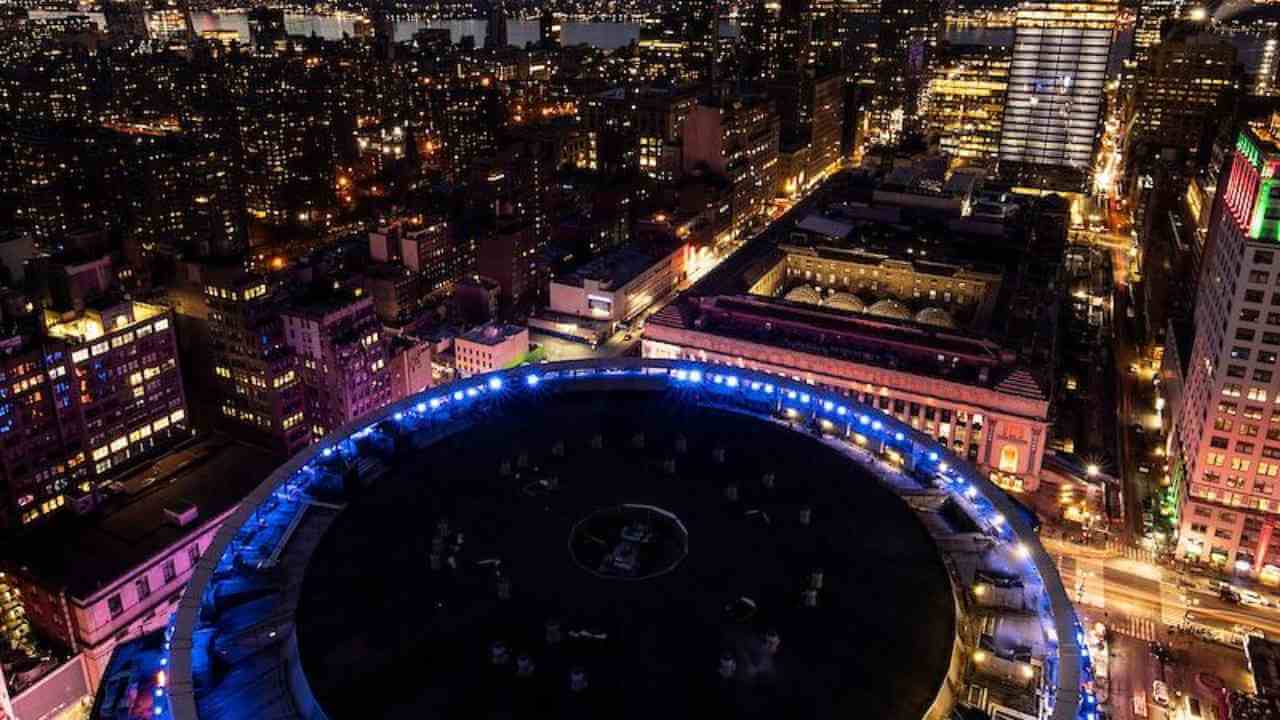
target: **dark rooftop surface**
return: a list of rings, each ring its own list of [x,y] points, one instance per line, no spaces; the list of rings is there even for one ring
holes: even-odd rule
[[[297,614],[298,643],[309,685],[333,720],[373,718],[683,718],[687,717],[919,719],[933,700],[946,669],[955,629],[953,598],[945,568],[922,524],[905,504],[847,458],[808,437],[750,417],[680,402],[672,392],[614,391],[513,399],[479,425],[428,448],[343,511],[317,549],[307,570]],[[616,557],[628,531],[597,512],[628,504],[660,508],[675,519],[654,523],[655,543],[639,543],[636,578],[626,578],[625,563],[599,564],[601,557]],[[457,567],[431,571],[429,557],[440,518],[449,524],[444,556],[454,555]],[[815,567],[825,571],[818,608],[802,608],[801,596]],[[589,687],[573,694],[568,677],[572,667],[586,669]],[[531,677],[518,678],[514,666],[519,655],[528,653],[535,667]],[[772,628],[781,639],[777,654],[767,653],[762,638]],[[510,583],[510,599],[499,599],[496,562]],[[495,664],[490,654],[495,641],[509,649],[509,660]],[[563,640],[550,644],[545,623],[558,619]],[[729,680],[718,673],[723,652],[737,664]],[[813,525],[799,525],[799,508],[813,506]],[[737,484],[740,499],[729,501],[725,486]],[[775,473],[775,489],[763,485],[766,472]],[[676,451],[679,433],[687,440],[687,453]],[[725,448],[723,464],[712,458],[716,447]],[[674,456],[675,475],[663,466]],[[541,484],[554,476],[556,491]],[[551,451],[562,440],[563,458]]]
[[[161,478],[149,486],[137,488],[150,473],[142,469],[124,484],[131,489],[125,496],[111,500],[104,511],[81,518],[67,518],[68,522],[54,524],[14,541],[4,558],[19,560],[24,569],[50,587],[65,586],[72,597],[84,598],[191,533],[214,517],[230,509],[268,476],[279,460],[267,451],[241,444],[220,442],[209,446],[212,452],[166,478]],[[198,517],[184,529],[168,522],[164,511],[185,501],[198,506]]]

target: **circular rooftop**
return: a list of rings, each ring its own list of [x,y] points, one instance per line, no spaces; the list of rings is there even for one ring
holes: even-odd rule
[[[763,419],[680,401],[674,391],[579,391],[509,398],[476,425],[413,452],[347,506],[328,529],[308,564],[297,611],[297,640],[304,672],[320,706],[331,720],[370,718],[577,717],[644,718],[713,714],[732,717],[868,717],[919,720],[933,702],[947,670],[956,632],[950,579],[932,540],[909,507],[850,459],[811,436]],[[816,587],[816,607],[807,606],[806,590]]]
[[[911,319],[911,312],[904,304],[899,301],[892,299],[882,299],[872,304],[867,310],[868,314],[885,318],[903,320]]]
[[[788,291],[784,297],[785,300],[810,304],[821,304],[822,300],[819,292],[814,287],[806,285],[800,285]]]
[[[202,555],[154,662],[135,671],[154,682],[155,714],[193,720],[270,715],[284,720],[323,717],[642,717],[713,712],[735,717],[916,717],[948,708],[960,644],[947,571],[919,521],[871,470],[896,486],[918,481],[947,494],[1046,596],[1035,611],[1047,632],[1053,720],[1086,720],[1096,712],[1091,663],[1067,592],[1023,511],[977,470],[926,435],[837,393],[762,373],[677,360],[615,358],[511,369],[462,380],[395,403],[335,431],[289,460],[243,500]],[[875,457],[912,466],[907,474],[887,470]]]
[[[919,311],[915,316],[915,322],[938,327],[952,329],[955,325],[952,315],[947,311],[940,308],[932,307],[928,307]]]
[[[826,306],[834,308],[854,312],[861,312],[865,311],[866,307],[865,303],[854,294],[846,292],[835,292],[827,299]]]

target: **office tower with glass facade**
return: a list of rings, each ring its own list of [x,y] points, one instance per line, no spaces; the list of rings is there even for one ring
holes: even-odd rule
[[[1109,54],[1116,25],[1118,5],[1112,1],[1061,0],[1048,2],[1025,2],[1018,11],[1013,55],[999,153],[1001,175],[1021,185],[1056,191],[1077,192],[1087,189],[1104,103],[1104,90]]]

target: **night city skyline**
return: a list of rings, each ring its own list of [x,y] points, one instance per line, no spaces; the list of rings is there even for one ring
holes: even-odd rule
[[[346,0],[328,3],[180,0],[0,0],[0,720],[178,720],[535,717],[864,717],[888,720],[1280,720],[1280,6],[1271,0]]]

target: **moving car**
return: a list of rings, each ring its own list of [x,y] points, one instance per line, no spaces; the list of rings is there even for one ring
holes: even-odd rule
[[[1239,596],[1241,604],[1257,607],[1268,607],[1270,604],[1266,598],[1254,590],[1241,588],[1234,588]]]

